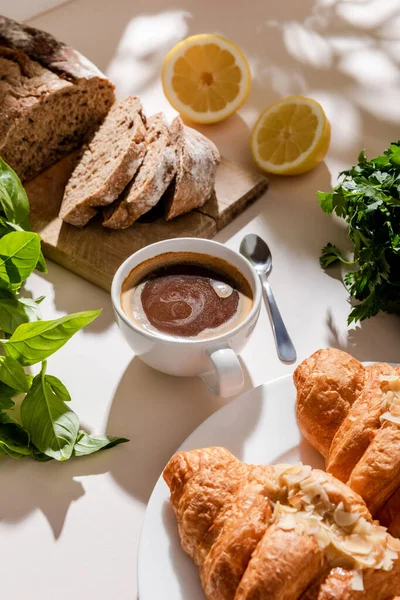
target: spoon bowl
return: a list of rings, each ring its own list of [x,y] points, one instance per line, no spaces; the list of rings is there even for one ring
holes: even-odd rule
[[[272,268],[272,254],[266,242],[259,236],[255,234],[248,234],[243,239],[240,245],[240,252],[253,266],[257,272],[261,272],[268,274]]]

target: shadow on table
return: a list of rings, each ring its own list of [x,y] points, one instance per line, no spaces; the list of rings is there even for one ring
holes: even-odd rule
[[[346,230],[344,222],[326,215],[318,204],[317,190],[328,191],[331,187],[331,175],[324,161],[311,172],[295,178],[287,177],[286,178],[269,175],[269,188],[264,196],[226,227],[215,238],[223,244],[239,233],[245,234],[250,231],[249,225],[253,219],[259,218],[266,224],[262,229],[268,233],[268,239],[273,255],[278,251],[292,256],[294,267],[297,271],[299,261],[311,258],[318,262],[322,247],[329,241],[342,246],[346,246]],[[279,180],[279,195],[275,191],[275,184]]]
[[[359,360],[364,361],[399,363],[400,361],[399,343],[400,329],[400,319],[398,316],[381,313],[356,325],[355,328],[347,331],[345,337],[340,335],[340,331],[334,321],[332,313],[329,311],[326,320],[329,331],[329,345],[347,352]],[[351,307],[349,303],[349,312]]]
[[[209,392],[202,381],[198,377],[182,378],[173,378],[152,369],[135,356],[127,368],[116,391],[106,427],[106,431],[118,431],[120,435],[129,438],[130,442],[120,447],[118,454],[110,469],[112,475],[119,485],[142,502],[147,502],[155,484],[167,462],[188,435],[210,415],[231,400],[216,397]],[[244,364],[242,364],[245,375],[245,391],[252,389],[253,385]]]
[[[7,458],[2,459],[0,474],[0,487],[2,491],[0,498],[0,520],[10,524],[27,518],[33,511],[40,510],[46,518],[53,532],[54,538],[58,539],[63,529],[66,516],[72,504],[85,494],[84,485],[79,481],[75,481],[76,477],[106,473],[116,458],[117,450],[109,450],[110,454],[103,452],[87,457],[72,459],[63,463],[53,461],[46,463],[39,463],[29,459],[19,461]]]
[[[100,333],[109,328],[114,321],[114,318],[110,294],[49,260],[47,260],[48,274],[42,276],[50,280],[54,288],[54,304],[57,310],[67,313],[72,313],[87,310],[91,310],[102,309],[102,313],[91,324],[84,328],[83,332]]]

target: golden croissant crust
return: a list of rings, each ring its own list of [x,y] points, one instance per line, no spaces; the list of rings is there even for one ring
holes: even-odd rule
[[[164,470],[164,478],[171,491],[171,502],[176,515],[182,547],[199,568],[201,581],[207,600],[392,600],[400,587],[400,542],[388,534],[385,528],[374,522],[362,498],[347,486],[331,475],[304,465],[257,466],[244,464],[224,448],[213,447],[175,454]]]
[[[297,420],[303,435],[326,458],[326,470],[351,487],[362,496],[373,516],[389,528],[392,534],[400,538],[400,368],[394,368],[384,363],[364,367],[361,363],[343,351],[331,348],[318,351],[299,365],[294,374],[294,380],[297,390]]]

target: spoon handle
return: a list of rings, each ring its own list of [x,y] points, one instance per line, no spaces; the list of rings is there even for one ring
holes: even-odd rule
[[[263,286],[264,296],[267,302],[267,306],[275,339],[278,356],[280,360],[287,363],[291,363],[295,362],[297,357],[295,348],[286,328],[279,310],[269,283],[265,274],[260,274],[260,278]]]

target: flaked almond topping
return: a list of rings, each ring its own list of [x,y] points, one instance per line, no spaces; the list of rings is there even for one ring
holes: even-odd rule
[[[381,382],[387,384],[387,388],[393,391],[395,391],[399,392],[400,390],[400,376],[398,375],[381,375],[379,378]]]
[[[286,484],[291,486],[301,482],[308,477],[312,473],[312,468],[308,465],[304,465],[300,463],[285,471],[281,476],[285,481]]]
[[[358,534],[352,534],[343,539],[342,546],[349,554],[368,555],[373,551],[373,545],[364,538]]]
[[[363,576],[362,572],[359,570],[354,570],[351,584],[352,590],[357,591],[364,591]]]
[[[398,415],[392,414],[392,412],[388,411],[384,413],[380,416],[380,421],[383,422],[388,421],[386,422],[391,422],[397,425],[400,425],[400,414]]]
[[[327,529],[322,528],[321,527],[315,536],[317,541],[320,548],[325,548],[329,546],[331,542],[331,536],[328,531]]]
[[[354,525],[359,518],[360,514],[356,512],[352,513],[344,511],[344,507],[343,502],[341,502],[336,508],[334,512],[334,519],[337,524],[341,527],[348,527]]]
[[[286,464],[278,464],[274,466],[274,469],[277,476],[278,477],[284,473],[286,471],[292,467],[292,465]]]
[[[287,513],[282,515],[279,520],[279,527],[285,531],[294,530],[296,527],[297,522],[295,516],[292,514]]]
[[[373,526],[371,522],[367,521],[364,517],[359,517],[361,518],[357,521],[353,530],[353,533],[357,533],[365,537],[370,535]]]
[[[382,380],[385,384],[385,392],[382,403],[382,409],[383,413],[380,417],[380,422],[390,422],[400,426],[400,376],[391,376]]]
[[[304,480],[300,484],[300,486],[304,494],[305,494],[312,498],[312,503],[315,504],[321,502],[329,507],[330,503],[329,498],[322,484],[316,480],[312,476],[311,475]]]
[[[293,467],[281,464],[276,472],[280,485],[280,501],[274,504],[273,522],[282,530],[295,532],[300,535],[312,535],[321,549],[325,549],[325,555],[331,566],[358,569],[354,582],[355,590],[362,590],[362,570],[371,568],[389,571],[393,566],[393,561],[398,559],[398,552],[400,552],[400,541],[388,535],[386,528],[367,520],[358,513],[346,511],[343,501],[336,505],[332,503],[323,485],[314,475],[311,468],[306,469],[300,464]]]

